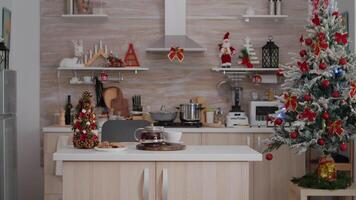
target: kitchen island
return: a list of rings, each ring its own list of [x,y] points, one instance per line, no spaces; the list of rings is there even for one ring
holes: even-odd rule
[[[130,145],[127,150],[119,152],[98,152],[94,150],[79,150],[67,145],[53,154],[53,159],[63,161],[63,200],[143,200],[181,200],[185,199],[204,200],[215,200],[219,199],[230,200],[248,200],[250,197],[250,162],[257,161],[262,161],[262,155],[249,147],[241,145],[233,145],[235,146],[223,145],[218,146],[210,145],[189,146],[184,150],[180,151],[162,152],[156,152],[136,150],[134,145]]]

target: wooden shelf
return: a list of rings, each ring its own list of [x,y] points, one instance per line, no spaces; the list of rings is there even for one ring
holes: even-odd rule
[[[288,18],[288,15],[242,15],[242,19],[243,18],[245,22],[249,22],[252,19],[260,19],[273,20],[277,22],[282,19],[284,19]]]
[[[149,69],[150,68],[138,67],[119,67],[115,68],[105,67],[58,67],[57,70],[62,71],[128,71],[128,72],[132,71],[136,72],[141,71],[148,71]]]
[[[62,18],[70,20],[106,20],[108,19],[108,15],[104,14],[65,14],[61,16]]]
[[[276,72],[280,69],[278,68],[251,68],[234,67],[230,68],[212,68],[212,71],[218,72],[222,72],[223,74],[230,73],[263,73]]]

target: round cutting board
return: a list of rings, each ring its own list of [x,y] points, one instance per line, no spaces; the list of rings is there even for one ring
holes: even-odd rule
[[[138,150],[155,151],[177,151],[186,149],[186,145],[182,144],[168,143],[163,143],[159,145],[150,145],[140,144],[136,145],[136,147]]]
[[[118,97],[122,97],[122,92],[120,88],[116,87],[108,87],[107,89],[106,87],[103,93],[103,95],[104,101],[106,105],[109,109],[109,111],[112,107],[112,100],[117,98]]]

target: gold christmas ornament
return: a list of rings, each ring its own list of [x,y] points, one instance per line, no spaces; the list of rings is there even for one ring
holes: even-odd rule
[[[335,162],[333,158],[329,155],[324,155],[322,156],[321,156],[317,170],[318,176],[321,178],[331,182],[331,181],[335,181],[337,178],[337,174]]]

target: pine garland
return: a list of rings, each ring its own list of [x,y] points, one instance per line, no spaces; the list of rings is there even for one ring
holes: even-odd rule
[[[318,176],[316,172],[314,173],[310,173],[305,175],[305,176],[298,178],[293,178],[291,181],[301,187],[307,188],[320,189],[336,190],[339,189],[345,189],[351,186],[352,180],[353,179],[344,172],[339,172],[337,177],[338,177],[336,181],[330,181],[323,179]]]

